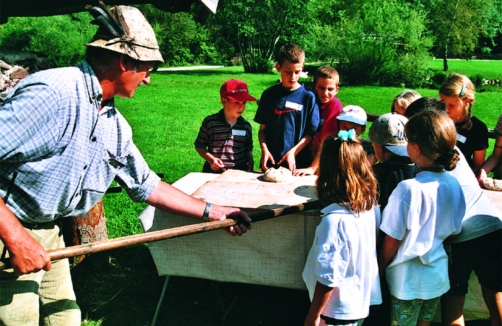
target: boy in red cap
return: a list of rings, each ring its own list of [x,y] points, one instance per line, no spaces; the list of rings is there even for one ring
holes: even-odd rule
[[[252,133],[252,129],[250,123],[241,116],[245,109],[246,102],[251,101],[256,101],[256,98],[250,95],[246,83],[240,80],[232,79],[225,82],[220,89],[221,102],[224,107],[217,113],[209,116],[205,118],[199,131],[198,136],[194,143],[196,150],[205,161],[202,172],[217,173],[221,173],[229,169],[235,169],[247,171],[252,171],[254,163],[252,152],[253,148]]]

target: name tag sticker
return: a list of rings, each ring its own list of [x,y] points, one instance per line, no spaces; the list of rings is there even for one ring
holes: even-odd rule
[[[245,136],[246,134],[246,130],[240,130],[232,129],[232,135],[237,136]]]
[[[459,134],[458,133],[456,138],[458,142],[459,140],[461,143],[465,143],[466,139],[466,137],[462,135]]]
[[[293,109],[299,111],[301,111],[303,107],[303,105],[301,104],[296,103],[288,101],[286,101],[285,106],[287,108]]]

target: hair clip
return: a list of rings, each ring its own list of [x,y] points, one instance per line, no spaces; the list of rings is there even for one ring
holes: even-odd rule
[[[464,84],[463,83],[460,91],[459,96],[461,96],[465,95],[466,89],[466,85]]]
[[[353,129],[351,129],[347,131],[345,130],[340,130],[338,134],[338,138],[342,141],[344,141],[346,142],[355,140],[356,136],[355,130]]]

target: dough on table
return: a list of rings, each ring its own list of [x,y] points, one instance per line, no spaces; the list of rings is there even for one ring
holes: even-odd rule
[[[284,182],[289,180],[292,176],[292,172],[288,169],[283,167],[279,167],[278,169],[274,168],[271,168],[266,171],[265,170],[264,177],[263,175],[264,180],[272,182]]]

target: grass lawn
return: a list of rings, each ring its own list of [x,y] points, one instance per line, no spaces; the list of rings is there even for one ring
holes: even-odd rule
[[[218,69],[189,71],[157,72],[151,76],[151,85],[140,87],[132,99],[116,99],[117,106],[129,122],[134,132],[134,140],[153,170],[164,175],[163,181],[173,183],[188,173],[201,170],[203,162],[194,149],[193,144],[203,118],[221,109],[219,90],[222,83],[231,78],[242,79],[247,82],[251,94],[257,97],[277,80],[278,74],[243,74],[241,66]],[[164,280],[158,275],[146,245],[133,246],[109,252],[114,265],[100,271],[85,261],[72,269],[77,298],[85,318],[83,325],[150,325]],[[239,295],[239,302],[228,316],[226,325],[302,325],[309,305],[307,292],[249,285],[220,284],[220,292],[223,299],[228,301],[235,294]],[[172,277],[158,325],[219,325],[221,314],[209,281]],[[134,203],[123,193],[107,194],[104,199],[109,237],[114,238],[143,232],[137,217],[146,205]],[[352,104],[361,106],[369,113],[379,114],[390,112],[391,99],[404,89],[387,87],[346,87],[342,85],[338,96],[344,105]],[[487,91],[477,93],[473,113],[492,129],[502,111],[502,91],[495,87]],[[244,117],[253,125],[255,146],[255,169],[259,169],[260,152],[256,134],[258,126],[253,120],[257,107],[256,103],[247,103]],[[495,62],[482,61],[483,71],[501,71],[501,61]],[[437,96],[437,90],[425,89],[415,89],[424,96]],[[455,69],[457,62],[450,59],[450,68]],[[465,65],[463,61],[457,72],[462,73]],[[479,61],[468,61],[468,66],[475,65]],[[487,325],[483,322],[469,325]],[[439,60],[434,60],[431,65],[436,65]],[[481,68],[469,68],[480,72]],[[493,139],[490,144],[490,153],[493,146]]]

